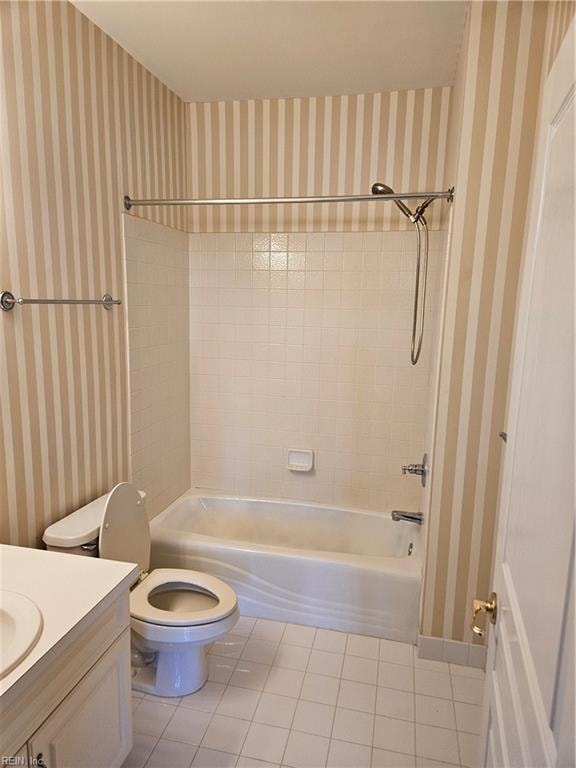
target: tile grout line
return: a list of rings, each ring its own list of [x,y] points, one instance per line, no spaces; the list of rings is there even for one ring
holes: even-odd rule
[[[288,746],[288,743],[290,739],[290,735],[293,731],[293,725],[298,707],[298,702],[306,700],[301,699],[301,694],[308,668],[310,663],[310,659],[316,638],[318,628],[314,627],[314,634],[310,648],[310,652],[305,668],[301,686],[300,685],[299,694],[295,701],[297,701],[291,721],[288,737],[282,755],[279,765],[284,766],[284,760]]]

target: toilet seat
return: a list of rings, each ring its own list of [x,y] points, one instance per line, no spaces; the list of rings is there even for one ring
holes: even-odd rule
[[[189,627],[214,623],[224,619],[236,611],[237,607],[236,593],[220,579],[201,572],[184,569],[155,569],[132,590],[130,597],[130,612],[132,617],[142,622],[169,627]],[[194,588],[209,595],[217,600],[217,604],[204,610],[186,611],[160,609],[150,603],[150,597],[154,591],[180,590],[182,586]]]

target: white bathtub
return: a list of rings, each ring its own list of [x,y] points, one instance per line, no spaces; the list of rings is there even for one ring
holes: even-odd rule
[[[151,522],[152,567],[187,568],[206,572],[221,578],[235,588],[242,614],[377,636],[407,642],[415,642],[417,635],[421,569],[420,527],[412,523],[395,522],[386,514],[286,501],[263,500],[188,493],[178,499]]]

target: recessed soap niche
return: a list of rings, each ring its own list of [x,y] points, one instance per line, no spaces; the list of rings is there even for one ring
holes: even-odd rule
[[[314,466],[314,451],[311,449],[288,449],[287,454],[287,467],[290,471],[297,472],[311,472]]]

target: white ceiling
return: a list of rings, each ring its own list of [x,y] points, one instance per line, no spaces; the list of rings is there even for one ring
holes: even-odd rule
[[[468,3],[455,0],[377,0],[373,1],[353,0],[227,0],[72,0],[80,10],[186,101],[201,101],[350,94],[450,85],[454,80]]]

